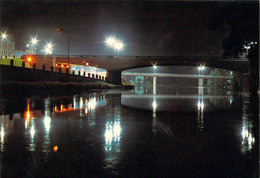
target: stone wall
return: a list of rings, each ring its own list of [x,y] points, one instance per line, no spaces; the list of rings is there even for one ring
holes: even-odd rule
[[[8,81],[27,82],[43,82],[41,81],[48,82],[52,82],[56,81],[61,82],[91,82],[100,81],[100,79],[94,78],[91,77],[93,76],[87,77],[81,76],[56,72],[49,71],[37,69],[33,69],[20,67],[8,66],[4,65],[0,65],[0,82]]]

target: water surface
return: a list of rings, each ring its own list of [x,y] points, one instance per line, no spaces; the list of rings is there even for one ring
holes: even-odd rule
[[[0,122],[1,130],[0,144],[1,154],[1,177],[32,176],[62,177],[67,176],[106,176],[113,175],[136,176],[151,176],[160,177],[171,176],[194,177],[204,176],[217,177],[258,177],[258,116],[257,99],[252,99],[230,91],[226,91],[216,94],[207,89],[198,87],[192,87],[156,86],[156,90],[142,86],[132,91],[101,91],[71,96],[43,98],[39,97],[21,98],[2,98]]]

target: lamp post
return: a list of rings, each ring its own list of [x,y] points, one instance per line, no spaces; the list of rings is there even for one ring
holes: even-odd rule
[[[117,42],[114,47],[115,51],[116,49],[118,53],[118,58],[119,56],[119,51],[121,51],[122,50],[124,46],[122,42],[121,41],[117,41]]]
[[[6,40],[6,44],[7,42],[7,36],[9,36],[5,33],[7,32],[3,33],[2,33],[1,37],[3,42],[3,40]],[[7,56],[8,56],[9,50],[8,48]]]
[[[57,31],[61,31],[65,33],[66,33],[67,37],[67,56],[68,62],[68,66],[70,66],[69,62],[69,58],[70,44],[70,37],[69,33],[63,30],[63,29],[58,28],[54,29]]]
[[[36,37],[35,37],[31,39],[32,46],[35,47],[35,59],[37,62],[37,44],[39,40],[38,41]]]

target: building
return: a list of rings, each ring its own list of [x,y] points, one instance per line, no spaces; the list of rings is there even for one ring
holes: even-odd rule
[[[14,37],[15,36],[9,35],[5,38],[0,39],[0,58],[9,58],[14,56],[15,54],[15,42]]]
[[[23,58],[23,55],[27,54],[31,54],[30,53],[19,50],[15,50],[15,54],[14,54],[16,58]]]

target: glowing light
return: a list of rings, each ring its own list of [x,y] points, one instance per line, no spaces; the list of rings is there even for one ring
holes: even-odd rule
[[[44,119],[44,124],[46,132],[49,133],[50,128],[51,118],[49,116],[45,116]]]
[[[7,39],[7,36],[9,36],[5,33],[7,32],[1,34],[3,35],[2,36],[1,35],[2,39]]]
[[[121,130],[120,122],[118,121],[114,122],[116,123],[111,122],[107,122],[106,124],[106,128],[104,136],[105,138],[105,149],[106,151],[110,151],[112,150],[112,146],[115,144],[116,145],[118,144],[120,140]]]
[[[53,149],[54,152],[57,152],[58,150],[58,146],[54,146]]]
[[[157,69],[157,66],[155,65],[153,65],[153,69]]]
[[[230,103],[231,105],[233,101],[232,102],[232,98],[231,97],[229,101]]]
[[[33,125],[30,130],[30,133],[33,140],[35,133],[35,129]]]
[[[85,112],[86,116],[88,113],[88,109],[89,108],[85,107]]]
[[[83,107],[83,99],[84,98],[80,97],[80,101],[79,104],[81,110]]]
[[[96,97],[92,98],[90,101],[89,99],[88,106],[90,110],[97,108],[96,107]]]
[[[114,39],[116,38],[111,36],[107,38],[106,39],[105,44],[106,42],[107,46],[112,48],[118,52],[118,56],[119,55],[119,51],[121,51],[124,47],[124,46],[123,42],[116,39]]]
[[[25,117],[27,121],[26,129],[28,124],[29,124],[31,117],[30,105],[30,101],[28,98],[27,103],[27,109],[25,113],[25,114],[24,118]]]
[[[28,62],[32,61],[31,60],[30,56],[28,59],[27,57]]]
[[[32,38],[31,42],[33,45],[37,45],[37,44],[39,40],[38,41],[36,37],[34,38]]]
[[[90,63],[86,63],[87,67],[89,64]]]
[[[155,109],[157,108],[157,104],[156,101],[153,101],[152,105],[154,110]]]
[[[198,105],[197,103],[198,109],[202,109],[203,111],[204,107],[204,102],[202,101],[203,102],[198,101]]]
[[[106,144],[110,144],[112,142],[113,138],[113,134],[112,125],[111,126],[109,122],[107,122],[106,127],[105,136]]]
[[[48,43],[47,46],[47,48],[52,48],[54,46],[50,43]]]
[[[27,119],[31,119],[30,118],[31,114],[30,116],[30,111],[27,111],[26,116]]]
[[[204,65],[200,65],[199,67],[198,65],[198,70],[200,71],[204,71],[205,70],[205,66]]]
[[[241,149],[242,153],[246,153],[246,152],[251,150],[253,145],[255,141],[255,139],[253,135],[250,130],[251,126],[245,123],[243,123],[244,127],[243,125],[241,133],[242,137],[242,141],[241,145],[242,147]]]
[[[52,54],[53,48],[52,49],[53,45],[54,44],[48,43],[47,43],[46,47],[45,45],[43,52],[44,50],[45,54]]]
[[[105,43],[110,47],[113,47],[115,45],[116,41],[117,40],[113,37],[111,36],[107,38],[106,39]]]
[[[5,133],[4,130],[3,126],[1,129],[1,142],[3,142]]]
[[[124,48],[124,44],[120,41],[117,41],[114,45],[114,49],[118,51],[122,50]]]
[[[121,127],[119,122],[115,122],[114,127],[113,131],[114,129],[114,135],[115,139],[119,139],[119,137],[121,133]]]
[[[242,137],[244,140],[247,136],[248,138],[248,131],[247,128],[246,130],[244,126],[242,129]]]

